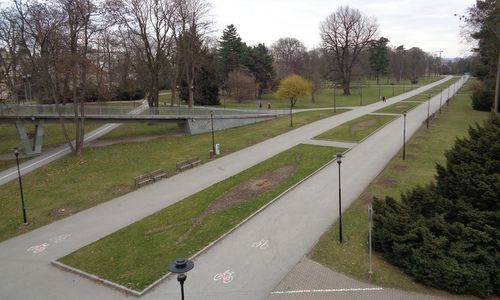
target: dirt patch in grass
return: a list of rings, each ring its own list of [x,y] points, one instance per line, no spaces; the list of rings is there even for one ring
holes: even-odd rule
[[[377,120],[375,119],[369,119],[364,121],[363,121],[352,126],[351,131],[351,135],[355,136],[354,135],[359,131],[362,131],[367,129],[377,124]]]
[[[408,166],[399,164],[395,164],[390,167],[390,168],[394,170],[403,171],[408,169]]]
[[[258,176],[252,178],[230,189],[211,203],[209,205],[202,214],[197,217],[190,220],[166,226],[161,226],[145,231],[145,234],[151,234],[159,232],[190,222],[192,223],[191,227],[176,241],[180,243],[187,239],[193,230],[199,226],[207,216],[219,212],[250,200],[268,191],[274,187],[280,184],[292,176],[296,168],[296,165],[287,165],[264,173]]]
[[[421,140],[428,140],[431,138],[428,136],[423,135],[420,135],[413,137],[414,139]]]
[[[412,154],[405,153],[407,154],[405,154],[407,160],[408,159],[415,159],[416,157],[416,155]]]
[[[374,195],[370,194],[365,194],[367,195],[364,195],[362,199],[363,203],[369,204],[368,205],[373,203]]]
[[[60,207],[62,208],[57,208],[50,211],[49,216],[58,218],[63,217],[69,216],[74,214],[78,212],[78,208],[74,207]]]
[[[114,195],[122,195],[131,191],[131,186],[125,185],[114,185],[116,186],[112,186],[109,191]]]
[[[112,145],[121,143],[142,142],[149,141],[160,138],[165,137],[181,136],[184,134],[180,131],[175,131],[177,132],[167,134],[157,135],[147,136],[143,136],[124,138],[112,140],[100,140],[94,141],[87,146],[88,147],[104,147]]]
[[[379,180],[378,184],[381,185],[387,186],[392,185],[396,185],[400,184],[400,181],[394,178],[381,178],[383,179]]]

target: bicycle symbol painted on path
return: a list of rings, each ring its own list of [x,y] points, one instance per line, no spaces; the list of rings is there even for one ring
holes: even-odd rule
[[[27,249],[28,252],[32,252],[33,254],[37,254],[43,252],[49,245],[48,243],[44,243],[42,244],[33,246]]]
[[[252,244],[252,248],[258,248],[262,250],[264,250],[268,248],[269,246],[269,240],[262,240],[255,242]]]
[[[63,241],[71,236],[71,234],[64,234],[60,235],[56,237],[51,239],[50,241],[54,243],[58,243]]]
[[[235,273],[229,270],[226,270],[226,271],[222,273],[218,273],[213,277],[214,281],[217,281],[222,280],[223,283],[226,284],[230,283],[233,279],[233,274]]]
[[[50,243],[44,243],[42,244],[36,245],[31,247],[27,249],[28,252],[32,252],[33,254],[37,254],[42,252],[46,250],[46,248],[50,246]],[[61,235],[60,235],[50,239],[50,242],[56,244],[61,242],[65,240],[71,236],[71,234],[63,234]]]

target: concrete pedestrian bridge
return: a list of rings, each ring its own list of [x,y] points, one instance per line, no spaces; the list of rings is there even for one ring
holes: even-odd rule
[[[85,105],[83,114],[78,113],[79,118],[84,118],[85,122],[123,123],[138,122],[159,122],[176,123],[187,134],[196,134],[205,132],[221,130],[255,123],[276,118],[289,112],[285,110],[264,110],[230,109],[179,106],[175,107],[165,107],[151,108],[144,104],[137,107],[126,107],[95,105]],[[15,125],[27,154],[40,153],[42,145],[44,124],[54,122],[75,122],[75,113],[73,105],[31,105],[22,104],[16,105],[8,105],[2,104],[0,108],[0,123]],[[35,123],[35,130],[33,140],[33,145],[31,145],[24,126],[25,123]]]

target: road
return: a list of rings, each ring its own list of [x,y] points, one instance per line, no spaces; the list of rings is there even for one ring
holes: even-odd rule
[[[343,123],[421,92],[443,82],[447,79],[390,99],[385,103],[380,102],[315,122],[159,182],[17,237],[0,243],[0,298],[11,299],[122,299],[126,297],[121,293],[78,276],[59,270],[48,263],[149,215],[213,184],[236,174],[258,163]],[[336,189],[336,164],[331,164],[277,201],[196,259],[196,269],[189,273],[186,286],[188,299],[264,299],[280,281],[312,246],[338,215],[334,193]],[[401,145],[401,132],[402,120],[398,119],[353,148],[347,155],[343,163],[343,208],[347,208],[399,149]],[[143,297],[147,299],[179,299],[179,287],[173,276]],[[427,113],[427,105],[421,105],[407,115],[407,138],[420,126]],[[215,274],[227,270],[234,271],[232,283],[228,284],[213,280]],[[261,240],[269,240],[269,249],[259,250],[251,247],[253,243]],[[431,111],[438,110],[439,97],[433,97]],[[37,253],[33,250],[44,250]]]

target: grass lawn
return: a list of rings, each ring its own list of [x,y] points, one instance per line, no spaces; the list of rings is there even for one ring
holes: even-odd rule
[[[161,135],[176,134],[183,134],[183,133],[176,124],[168,123],[125,123],[120,126],[112,131],[101,137],[97,140],[117,140],[127,138]]]
[[[408,99],[401,101],[390,106],[384,108],[375,112],[382,113],[396,113],[401,114],[404,110],[408,111],[421,104],[420,102],[424,102],[429,99],[429,95],[432,97],[438,94],[445,88],[449,86],[458,80],[458,76],[449,81],[427,91],[414,96]],[[445,103],[443,100],[443,104]]]
[[[208,153],[212,146],[210,132],[205,134],[158,138],[147,142],[122,143],[100,148],[86,148],[82,157],[66,156],[50,164],[23,176],[23,187],[28,216],[31,226],[27,227],[20,226],[19,192],[16,180],[0,187],[0,241],[16,235],[52,222],[65,216],[56,212],[64,207],[66,213],[79,211],[127,193],[134,189],[134,177],[147,173],[160,168],[173,171],[176,163],[197,156],[204,160],[208,159]],[[290,131],[289,119],[285,117],[252,125],[215,132],[216,143],[220,143],[223,155],[239,150],[280,134]],[[294,128],[333,115],[332,111],[317,111],[298,113],[294,116]]]
[[[400,199],[400,194],[418,185],[424,185],[434,180],[436,163],[445,163],[444,151],[451,148],[456,138],[466,136],[468,127],[476,122],[480,123],[489,117],[489,113],[473,111],[471,106],[469,83],[460,95],[447,107],[443,107],[442,114],[437,114],[437,118],[432,121],[428,130],[423,125],[408,142],[406,149],[406,161],[401,160],[401,152],[396,155],[381,173],[377,176],[360,197],[343,215],[344,242],[341,246],[338,242],[338,223],[334,224],[323,236],[308,256],[329,267],[352,277],[380,285],[385,286],[412,290],[427,293],[437,292],[414,282],[397,268],[386,262],[379,253],[373,256],[373,276],[368,276],[368,251],[367,240],[368,232],[367,207],[374,197],[381,197],[390,196],[396,199]]]
[[[405,111],[409,111],[422,103],[417,102],[413,102],[401,101],[394,104],[384,108],[376,111],[378,113],[391,113],[402,114],[404,110]]]
[[[339,141],[360,141],[387,123],[391,121],[398,116],[374,115],[366,115],[353,120],[352,120],[325,132],[314,138],[319,139]]]
[[[59,260],[68,265],[139,291],[145,288],[167,272],[166,267],[168,263],[178,257],[190,257],[233,227],[288,188],[316,170],[330,160],[335,153],[344,150],[339,148],[305,145],[298,145],[232,177],[210,187],[135,223],[122,229]],[[210,206],[228,192],[255,178],[280,168],[291,168],[289,175],[280,182],[269,189],[240,202],[235,202],[220,209],[211,211]]]
[[[345,106],[357,106],[370,104],[379,101],[381,96],[392,97],[411,90],[440,79],[441,77],[427,77],[420,79],[419,84],[413,85],[408,82],[401,82],[405,85],[389,85],[383,84],[385,80],[381,81],[380,88],[374,81],[370,81],[365,82],[360,85],[356,82],[352,82],[351,89],[351,95],[347,96],[343,95],[342,89],[335,89],[335,98],[336,106],[340,107]],[[310,108],[333,107],[334,93],[332,88],[319,89],[315,96],[315,102],[312,102],[311,97],[300,98],[297,102],[295,108]],[[255,109],[259,107],[259,100],[245,100],[240,103],[234,99],[220,95],[220,107],[245,108]],[[274,109],[289,108],[289,101],[277,99],[273,94],[264,94],[261,101],[264,109],[269,102]],[[371,83],[368,85],[365,83]]]

